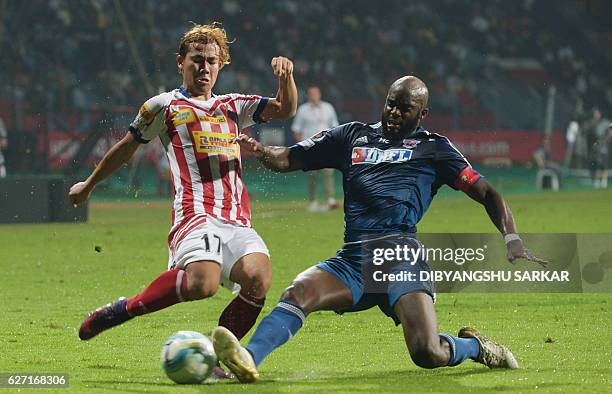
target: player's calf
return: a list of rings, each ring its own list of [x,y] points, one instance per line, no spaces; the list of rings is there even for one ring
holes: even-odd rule
[[[412,360],[416,365],[422,368],[431,369],[448,365],[449,359],[449,353],[445,346],[446,342],[439,340],[429,343],[424,343],[414,344],[408,349]]]

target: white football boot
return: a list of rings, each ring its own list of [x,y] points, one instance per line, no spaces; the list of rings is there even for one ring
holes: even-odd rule
[[[490,368],[498,368],[517,369],[519,366],[517,361],[509,349],[497,343],[481,334],[477,329],[470,327],[462,327],[457,335],[461,338],[474,338],[480,343],[480,355],[476,361],[485,365]]]
[[[259,375],[255,364],[251,355],[246,348],[243,347],[233,333],[224,327],[216,327],[212,333],[212,340],[215,352],[219,360],[230,369],[233,374],[243,383],[252,383],[259,380]]]

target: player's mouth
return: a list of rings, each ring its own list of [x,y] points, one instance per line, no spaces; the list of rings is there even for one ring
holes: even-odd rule
[[[387,121],[387,128],[393,130],[399,130],[401,126],[401,124],[396,122]]]
[[[196,77],[196,82],[200,84],[206,84],[210,83],[210,79],[207,77],[198,77],[197,79]]]

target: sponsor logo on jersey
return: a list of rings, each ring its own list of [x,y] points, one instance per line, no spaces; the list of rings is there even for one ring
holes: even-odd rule
[[[352,165],[365,164],[394,163],[401,163],[410,160],[412,155],[413,151],[408,149],[392,149],[382,150],[377,148],[363,147],[354,147],[352,150],[352,155],[351,157]]]
[[[238,158],[238,145],[232,142],[234,138],[234,134],[215,132],[197,131],[193,131],[193,135],[195,143],[195,150],[199,153],[205,153],[209,155],[225,155]]]
[[[145,125],[149,124],[154,120],[155,116],[155,115],[150,109],[146,103],[144,103],[141,107],[139,111],[139,117],[143,120]]]
[[[378,142],[383,143],[387,143],[391,142],[387,139],[380,137],[378,141]]]
[[[227,122],[225,116],[212,116],[200,115],[198,120],[205,122],[213,124],[222,124]]]
[[[413,149],[414,148],[421,142],[420,140],[410,139],[404,139],[402,142],[403,146],[409,149]]]
[[[192,110],[188,109],[183,109],[181,110],[175,111],[172,115],[173,122],[175,126],[177,126],[188,123],[194,122],[196,121],[195,116],[195,115]]]

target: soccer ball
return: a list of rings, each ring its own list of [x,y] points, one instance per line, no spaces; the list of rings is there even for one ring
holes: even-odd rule
[[[200,383],[207,379],[211,374],[217,362],[217,358],[214,351],[213,345],[210,339],[200,333],[192,331],[179,331],[168,338],[161,351],[161,359],[162,367],[169,378],[175,382],[181,384],[195,384]]]

